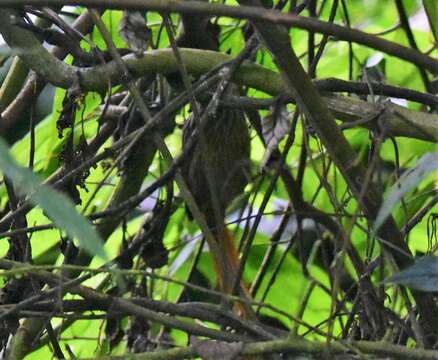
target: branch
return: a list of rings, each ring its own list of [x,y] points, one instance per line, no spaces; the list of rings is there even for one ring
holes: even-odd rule
[[[1,115],[2,117],[2,121],[0,125],[0,135],[2,136],[6,134],[8,130],[18,121],[24,109],[28,108],[32,101],[37,98],[46,86],[46,82],[40,77],[36,76],[36,74],[32,72],[18,94],[13,98],[11,103],[5,108]],[[84,12],[72,23],[72,28],[81,33],[86,34],[90,32],[92,28],[90,25],[89,12]],[[56,47],[51,50],[51,54],[57,58],[62,60],[69,54],[64,48]],[[5,80],[2,88],[7,85]],[[2,105],[4,105],[3,98],[2,99]],[[21,67],[25,67],[23,64]],[[28,70],[26,70],[27,75]]]
[[[292,27],[333,36],[338,39],[364,45],[423,67],[438,75],[438,64],[437,60],[420,52],[364,32],[348,28],[328,22],[322,21],[273,10],[248,6],[230,6],[197,1],[186,2],[174,0],[150,0],[146,1],[138,0],[22,0],[0,0],[0,7],[20,7],[24,5],[39,6],[79,5],[88,7],[111,9],[153,10],[161,12],[176,12],[184,14],[191,14],[225,16],[262,22],[281,24],[288,28]]]
[[[355,341],[343,344],[342,342],[331,342],[330,344],[313,341],[308,341],[298,337],[292,337],[287,339],[280,339],[271,341],[257,342],[246,344],[239,355],[249,356],[278,353],[288,353],[303,354],[311,356],[334,359],[357,359],[353,352],[382,357],[409,360],[434,360],[438,359],[438,351],[433,350],[415,349],[408,348],[404,346],[390,344],[385,342]],[[164,359],[181,359],[194,358],[198,356],[196,349],[193,347],[189,347],[135,354],[129,354],[117,356],[104,356],[91,358],[95,360],[126,360],[130,359],[141,360]]]
[[[74,67],[69,66],[56,58],[47,51],[41,44],[32,32],[23,29],[17,26],[12,25],[12,20],[20,17],[19,12],[8,9],[4,9],[0,11],[0,32],[5,40],[11,48],[13,53],[18,56],[25,62],[28,67],[34,70],[38,69],[37,73],[44,78],[50,79],[57,78],[61,79],[65,88],[78,81]]]
[[[148,301],[147,305],[155,304],[154,312],[136,304],[136,299],[131,300],[101,294],[87,287],[79,285],[73,285],[63,289],[82,297],[95,307],[106,309],[111,308],[114,312],[118,311],[143,318],[150,321],[156,322],[194,334],[205,336],[223,341],[242,341],[246,342],[240,355],[255,355],[290,352],[312,355],[330,354],[332,356],[345,355],[349,352],[360,352],[371,355],[384,356],[400,359],[438,359],[438,352],[433,350],[411,349],[404,346],[395,345],[383,342],[363,341],[352,341],[348,343],[333,341],[329,344],[320,342],[306,340],[301,337],[293,337],[271,341],[247,342],[251,339],[235,334],[229,333],[186,322],[164,314],[158,311],[170,311],[166,306],[171,306],[173,310],[183,310],[182,305],[168,304]],[[119,356],[109,356],[94,358],[95,359],[178,359],[194,357],[198,354],[193,347],[182,348],[137,354],[130,354]],[[67,285],[66,279],[43,270],[35,270],[32,274],[37,278],[54,286]],[[29,265],[7,260],[0,259],[0,268],[21,270]]]
[[[80,68],[68,65],[50,55],[31,32],[12,25],[9,16],[18,14],[9,10],[0,10],[0,31],[4,36],[10,47],[18,53],[30,68],[47,81],[56,86],[68,88],[80,79],[81,86],[84,90],[104,92],[107,88],[108,80],[114,85],[119,84],[123,81],[122,75],[114,61],[91,68]],[[388,112],[385,124],[390,135],[397,136],[407,136],[429,141],[438,141],[438,115],[414,111],[395,105],[391,105],[392,110]],[[146,52],[141,59],[133,55],[124,55],[123,60],[132,75],[138,77],[157,72],[166,74],[178,71],[178,63],[171,48]],[[235,72],[234,81],[256,89],[272,95],[278,95],[284,91],[281,75],[256,64],[244,64]],[[179,49],[182,60],[188,72],[193,76],[198,77],[233,59],[228,55],[212,51],[192,49]],[[341,121],[355,121],[378,114],[380,110],[371,104],[364,101],[342,97],[331,98],[325,97],[328,106]],[[367,123],[363,126],[372,127],[373,123]]]
[[[105,308],[110,308],[128,315],[137,316],[147,321],[155,322],[171,328],[179,329],[190,334],[209,337],[215,339],[226,341],[248,341],[249,338],[240,334],[235,334],[210,328],[173,317],[165,314],[150,310],[136,304],[131,301],[124,298],[112,296],[100,293],[88,287],[79,285],[73,285],[64,290],[72,294],[78,295],[87,300]],[[62,277],[43,270],[39,271],[35,271],[33,275],[37,279],[54,286],[68,282],[68,278]],[[19,269],[28,265],[12,261],[0,259],[0,268],[5,269]]]
[[[283,79],[288,94],[295,98],[299,107],[317,133],[319,138],[341,173],[357,201],[359,206],[371,224],[375,220],[382,201],[382,195],[376,188],[369,186],[365,188],[367,173],[355,152],[336,124],[334,117],[307,75],[300,63],[293,49],[290,45],[290,35],[284,27],[264,23],[254,22],[253,25],[264,41],[268,50],[270,51]],[[389,216],[380,229],[379,234],[381,245],[393,258],[399,268],[404,268],[412,264],[412,254],[393,218]],[[438,321],[438,308],[431,297],[417,292],[413,293],[425,331],[430,340],[429,344],[434,344],[438,335],[436,328]],[[240,3],[260,6],[259,0],[240,0]]]

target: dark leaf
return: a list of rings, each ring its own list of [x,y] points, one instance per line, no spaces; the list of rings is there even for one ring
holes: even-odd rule
[[[358,97],[372,103],[383,103],[387,97],[382,96],[378,96],[373,93],[373,83],[380,84],[384,84],[386,80],[385,70],[386,66],[386,61],[382,53],[376,53],[368,58],[361,70],[361,73],[359,77],[359,80],[367,84],[370,91],[370,95],[362,95]]]
[[[415,264],[398,273],[395,274],[385,280],[385,283],[392,283],[406,286],[412,289],[416,289],[416,290],[433,292],[438,291],[438,257],[436,256],[429,255],[423,257],[415,262]]]
[[[129,327],[127,333],[127,343],[128,349],[132,352],[136,353],[145,352],[150,350],[151,344],[148,338],[148,333],[150,329],[149,327],[149,323],[142,318],[136,317],[134,316],[130,318],[130,322]]]
[[[145,18],[144,14],[137,11],[124,11],[123,16],[120,23],[120,33],[121,37],[125,40],[131,50],[133,50],[136,54],[140,54],[144,52],[149,46],[151,41],[151,31],[148,27]]]
[[[109,346],[111,350],[115,348],[120,342],[123,338],[125,334],[121,326],[121,322],[120,318],[108,318],[106,322],[105,331],[105,333],[106,337],[109,342]]]
[[[269,114],[263,119],[262,124],[262,134],[266,144],[266,148],[264,156],[261,165],[262,169],[265,168],[269,161],[273,152],[277,149],[278,145],[290,130],[289,113],[286,106],[279,106],[275,105],[271,110]]]

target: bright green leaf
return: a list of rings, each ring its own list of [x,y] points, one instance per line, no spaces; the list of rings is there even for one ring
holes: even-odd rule
[[[7,144],[0,138],[0,168],[7,177],[12,181],[14,185],[20,193],[27,195],[32,203],[41,207],[50,219],[61,229],[65,230],[68,235],[72,238],[76,238],[81,246],[88,252],[93,255],[97,255],[104,259],[107,259],[103,246],[102,240],[94,229],[86,219],[78,214],[72,202],[67,196],[44,185],[41,185],[39,177],[28,169],[17,165],[10,154]]]

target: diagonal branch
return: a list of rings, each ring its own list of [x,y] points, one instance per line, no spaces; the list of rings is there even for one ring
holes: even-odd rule
[[[294,27],[317,33],[335,36],[338,39],[364,45],[388,54],[405,60],[427,69],[438,75],[438,61],[434,58],[417,51],[367,33],[316,19],[299,16],[289,13],[283,13],[277,10],[272,10],[250,6],[229,6],[217,3],[211,4],[207,2],[193,1],[188,2],[172,0],[114,0],[110,1],[106,0],[0,0],[0,7],[20,7],[24,5],[39,6],[80,5],[88,7],[111,9],[152,10],[163,12],[178,12],[184,14],[192,14],[218,16],[225,16],[261,22],[280,24],[289,28]]]
[[[31,69],[35,71],[42,78],[54,85],[64,88],[70,88],[79,78],[82,89],[105,92],[109,79],[113,85],[120,84],[123,80],[117,64],[113,61],[106,64],[84,69],[68,65],[52,56],[40,43],[33,33],[10,24],[10,15],[19,16],[18,12],[11,10],[0,10],[0,31],[4,36],[9,46],[15,50]],[[403,136],[412,137],[429,141],[438,141],[438,115],[424,113],[407,109],[393,104],[386,120],[388,133],[394,136]],[[136,77],[152,73],[172,73],[178,70],[178,63],[171,48],[147,52],[140,58],[130,55],[124,56],[123,60],[131,74]],[[239,83],[262,91],[272,95],[277,95],[283,92],[283,83],[281,75],[256,64],[243,64],[236,72],[234,80]],[[192,49],[179,49],[182,60],[188,72],[196,77],[202,75],[223,64],[232,60],[231,56],[211,51]],[[345,97],[324,97],[330,109],[341,121],[355,121],[375,114],[379,111],[372,104],[362,101]],[[371,126],[370,122],[364,126]]]
[[[284,27],[263,23],[255,22],[253,24],[271,53],[284,81],[286,91],[296,99],[298,105],[306,116],[310,124],[315,130],[336,165],[339,169],[365,215],[371,223],[374,221],[382,201],[381,195],[376,188],[370,187],[364,191],[362,184],[366,176],[366,172],[357,155],[338,127],[333,116],[303,68],[290,44],[290,36]],[[412,255],[399,230],[393,218],[389,217],[379,232],[382,247],[392,255],[398,267],[404,268],[412,264]],[[437,336],[436,331],[438,324],[438,309],[430,296],[414,293],[414,297],[418,306],[422,321],[426,324],[427,334]],[[257,0],[241,0],[240,4],[261,6]]]

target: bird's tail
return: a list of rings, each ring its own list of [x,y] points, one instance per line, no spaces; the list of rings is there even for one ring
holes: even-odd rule
[[[234,286],[236,277],[238,273],[240,265],[240,260],[234,236],[224,225],[220,230],[216,232],[215,236],[222,254],[222,259],[219,258],[218,254],[213,254],[213,258],[218,278],[218,284],[220,289],[226,294],[231,294]],[[242,302],[236,302],[234,306],[235,313],[244,318],[250,318],[252,311],[248,304]],[[250,294],[247,286],[246,286],[241,279],[240,284],[240,288],[239,295],[248,300],[250,299]]]

